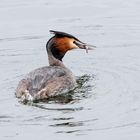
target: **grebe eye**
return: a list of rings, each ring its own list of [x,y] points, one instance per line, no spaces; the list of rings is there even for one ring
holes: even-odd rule
[[[77,45],[76,41],[73,41],[73,44]]]

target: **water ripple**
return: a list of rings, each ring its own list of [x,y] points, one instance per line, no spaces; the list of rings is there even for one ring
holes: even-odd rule
[[[4,38],[0,38],[0,42],[2,42],[7,41],[5,42],[9,41],[13,41],[24,40],[31,40],[45,38],[46,36],[45,35],[39,36],[35,35],[37,36],[24,36],[18,37]]]

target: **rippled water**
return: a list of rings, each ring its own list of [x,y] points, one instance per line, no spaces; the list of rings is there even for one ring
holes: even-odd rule
[[[27,1],[15,0],[1,0],[0,7],[0,15],[1,19],[0,26],[0,74],[1,78],[0,83],[0,140],[8,139],[12,140],[27,139],[65,139],[84,139],[125,140],[140,140],[140,38],[140,0],[135,0],[131,1],[111,0],[78,0],[73,2],[72,0],[61,1],[53,0],[31,0]],[[25,105],[18,102],[14,95],[15,89],[19,81],[27,73],[36,68],[48,65],[47,56],[45,50],[45,46],[46,42],[51,36],[48,31],[49,29],[65,31],[74,35],[83,41],[98,46],[95,50],[91,51],[87,55],[85,51],[77,50],[72,51],[67,54],[64,59],[64,63],[70,68],[77,77],[79,86],[73,93],[55,99],[51,99],[47,102],[43,102]]]

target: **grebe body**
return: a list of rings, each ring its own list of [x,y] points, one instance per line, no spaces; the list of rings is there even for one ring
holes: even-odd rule
[[[76,85],[76,81],[75,77],[71,71],[63,64],[62,60],[66,52],[75,48],[86,49],[86,50],[91,49],[88,45],[82,42],[78,39],[71,35],[63,32],[55,31],[49,31],[55,35],[51,38],[50,38],[46,45],[46,49],[48,54],[49,66],[47,66],[40,68],[34,70],[28,74],[20,81],[16,90],[16,97],[20,98],[22,102],[23,101],[33,101],[38,100],[47,99],[50,97],[69,92],[69,91],[74,89]]]

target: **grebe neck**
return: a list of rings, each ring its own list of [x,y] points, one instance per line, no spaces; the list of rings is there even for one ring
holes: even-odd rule
[[[52,66],[58,66],[65,67],[65,66],[61,60],[60,62],[60,60],[55,58],[49,50],[48,52],[48,57],[49,65]]]

